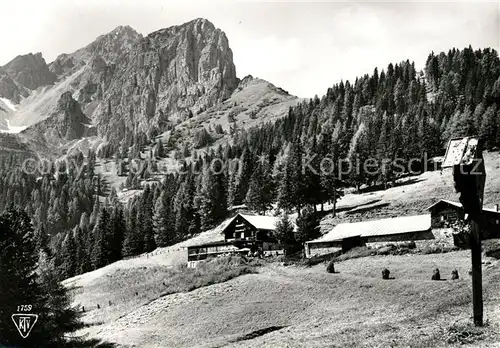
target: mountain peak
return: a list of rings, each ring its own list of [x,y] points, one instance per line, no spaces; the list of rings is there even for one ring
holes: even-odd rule
[[[138,32],[131,27],[132,26],[126,25],[122,25],[118,26],[109,33],[122,32],[133,32],[137,33]]]
[[[50,119],[42,128],[46,138],[74,139],[89,132],[80,125],[93,123],[99,134],[115,144],[122,142],[124,134],[132,132],[150,134],[163,132],[188,115],[198,114],[229,98],[238,85],[232,52],[225,34],[205,18],[197,18],[189,22],[159,30],[144,37],[128,25],[122,25],[99,37],[91,43],[75,52],[58,56],[49,68],[58,79],[50,97],[29,105],[34,105],[29,111],[31,125],[37,114],[43,117],[48,114]],[[50,127],[56,128],[57,132],[47,132]],[[49,113],[57,109],[55,114]]]
[[[92,42],[86,46],[70,54],[62,54],[57,57],[55,61],[50,64],[50,69],[59,77],[73,72],[93,61],[94,57],[98,57],[104,62],[110,63],[118,59],[121,55],[131,51],[136,44],[142,39],[142,35],[128,25],[122,25],[115,28],[111,31],[98,37]]]
[[[21,97],[25,97],[29,94],[29,90],[34,90],[39,87],[53,84],[57,77],[50,71],[42,54],[39,52],[34,54],[30,53],[23,55],[19,55],[2,67],[0,67],[0,76],[2,76],[0,83],[0,96],[13,100],[15,102],[19,102]]]
[[[100,38],[102,38],[106,36],[110,36],[114,38],[121,37],[135,38],[139,38],[143,36],[129,25],[120,25],[108,33],[100,36],[96,41]]]

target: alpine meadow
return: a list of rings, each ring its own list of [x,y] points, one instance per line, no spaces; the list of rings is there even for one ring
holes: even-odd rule
[[[23,347],[498,347],[500,327],[500,224],[500,59],[494,47],[452,47],[442,52],[429,51],[424,65],[418,68],[411,58],[376,67],[353,80],[335,80],[322,96],[300,98],[262,78],[249,75],[239,79],[227,35],[208,20],[199,18],[144,35],[127,25],[120,26],[74,52],[61,54],[48,64],[41,53],[19,55],[0,68],[0,346]],[[455,192],[457,179],[443,165],[451,139],[477,139],[481,142],[486,173],[484,199],[481,195],[482,275],[485,325],[472,325],[472,296],[469,222],[474,216]],[[27,335],[10,316],[16,313],[37,315]]]

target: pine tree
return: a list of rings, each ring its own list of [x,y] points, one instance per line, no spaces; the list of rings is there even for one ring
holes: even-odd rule
[[[480,134],[481,138],[485,140],[485,147],[491,149],[495,146],[496,142],[496,137],[498,125],[498,121],[496,117],[497,113],[497,109],[496,104],[491,105],[493,106],[488,107],[484,114],[480,128]]]
[[[255,158],[251,151],[246,147],[241,155],[235,178],[233,178],[234,181],[233,186],[234,184],[232,195],[233,195],[231,205],[238,205],[242,204],[246,196],[248,189],[250,180],[254,167]]]
[[[172,212],[171,205],[167,196],[167,191],[162,191],[162,192],[156,202],[155,207],[153,219],[153,224],[154,236],[156,244],[160,247],[164,247],[173,244],[175,240],[175,223]]]
[[[122,247],[126,232],[126,227],[123,210],[119,202],[115,202],[115,204],[111,212],[110,221],[110,234],[108,240],[108,258],[109,262],[114,262],[122,258]]]
[[[311,133],[312,140],[308,150],[305,155],[303,162],[303,174],[301,180],[303,187],[303,193],[304,203],[314,206],[313,207],[316,211],[316,205],[323,202],[320,171],[321,172],[320,164],[321,159],[319,155],[319,148],[316,142],[316,135]]]
[[[76,274],[81,274],[90,271],[91,269],[89,261],[89,256],[86,249],[87,231],[77,226],[76,226],[74,230],[75,235],[76,251],[75,257],[77,265]]]
[[[250,179],[249,188],[245,200],[247,207],[264,215],[271,205],[273,197],[273,182],[270,171],[269,163],[267,159],[263,159],[257,166]]]
[[[296,241],[302,245],[304,242],[318,238],[320,236],[319,221],[318,217],[314,210],[310,207],[305,207],[300,217],[297,218],[297,226]]]
[[[128,214],[127,225],[124,242],[123,241],[122,253],[123,257],[131,256],[140,254],[142,249],[142,241],[139,236],[138,230],[137,217],[137,203],[132,201]]]
[[[285,252],[285,256],[288,256],[296,250],[296,241],[294,231],[294,227],[287,213],[283,213],[278,221],[276,225],[276,236],[282,245]]]
[[[187,182],[182,182],[179,188],[175,197],[174,203],[175,209],[175,234],[176,236],[174,240],[184,239],[183,238],[188,235],[189,227],[189,215],[191,207],[189,192],[189,186]]]
[[[365,181],[366,177],[366,173],[363,167],[363,163],[369,158],[369,145],[367,141],[367,134],[366,127],[362,124],[361,124],[352,139],[350,147],[349,152],[348,158],[351,165],[351,172],[349,178],[353,184],[357,187],[358,192],[360,191],[360,187]]]
[[[156,157],[160,158],[164,158],[165,157],[165,153],[163,144],[161,139],[162,138],[158,139],[157,146]]]
[[[38,254],[35,248],[33,229],[29,218],[26,213],[19,209],[10,208],[0,216],[0,250],[0,273],[2,277],[0,284],[0,326],[0,345],[40,348],[45,347],[84,347],[97,346],[97,342],[90,342],[77,338],[70,334],[84,327],[79,318],[79,313],[71,306],[71,302],[66,289],[58,280],[52,270],[38,263]],[[13,324],[11,318],[12,313],[18,312],[18,304],[28,304],[32,306],[31,313],[38,314],[38,321],[27,338],[22,338]]]
[[[287,157],[283,175],[278,191],[278,206],[288,211],[295,207],[299,215],[301,207],[304,203],[306,190],[307,188],[303,180],[302,165],[302,147],[299,140],[296,140],[292,145],[289,153]]]
[[[202,229],[207,229],[213,227],[216,222],[225,217],[227,210],[227,186],[225,177],[220,162],[215,161],[212,166],[206,165],[203,174],[201,184],[201,190],[199,196],[199,201],[201,225]]]
[[[94,245],[92,250],[90,254],[91,261],[93,269],[97,269],[107,265],[109,263],[108,254],[108,245],[107,241],[111,232],[109,228],[110,224],[109,215],[106,208],[102,207],[99,213],[96,223],[92,232],[94,239]]]
[[[141,197],[139,209],[138,214],[139,229],[143,238],[143,251],[148,252],[153,251],[156,247],[154,236],[153,223],[153,209],[152,194],[151,189],[149,185],[147,185]]]
[[[69,231],[66,236],[62,244],[62,257],[63,261],[62,266],[62,276],[65,278],[69,278],[77,274],[77,263],[78,259],[75,257],[77,254],[77,248],[74,236],[72,231]]]

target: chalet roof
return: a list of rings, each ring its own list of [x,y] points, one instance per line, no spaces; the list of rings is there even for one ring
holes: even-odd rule
[[[424,215],[420,215],[400,217],[352,223],[342,223],[334,227],[330,232],[315,240],[306,243],[316,243],[334,241],[339,241],[343,239],[355,237],[370,237],[417,232],[428,231],[431,227],[431,214],[426,214]]]
[[[276,228],[276,224],[279,220],[279,218],[271,216],[253,215],[241,214],[241,216],[258,229],[267,230],[273,230]]]
[[[456,202],[442,199],[443,200],[440,200],[435,203],[427,208],[427,210],[429,210],[441,203],[446,203],[446,204],[454,206],[458,208],[463,208],[462,204],[460,202]],[[483,211],[489,212],[496,213],[500,215],[500,212],[498,211],[494,208],[484,208],[483,206]]]
[[[260,230],[275,230],[280,217],[271,216],[257,215],[243,214],[239,213],[228,222],[224,229],[235,219],[240,216],[247,221],[256,228]],[[297,227],[291,218],[292,226],[293,224],[295,231]]]

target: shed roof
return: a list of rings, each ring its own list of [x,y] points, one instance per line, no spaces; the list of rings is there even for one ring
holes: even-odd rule
[[[334,227],[330,232],[315,240],[306,243],[316,243],[332,241],[338,241],[346,238],[357,237],[370,237],[417,232],[428,231],[431,227],[431,214],[426,214],[424,215],[420,215],[400,217],[352,223],[342,223]]]
[[[456,202],[448,200],[441,199],[427,208],[427,210],[429,210],[437,205],[441,203],[446,203],[446,204],[454,206],[458,208],[463,208],[462,204],[460,202]],[[484,208],[483,206],[483,211],[489,212],[496,213],[500,214],[500,212],[495,209],[497,208]]]
[[[453,206],[460,208],[462,208],[462,204],[459,202],[450,201],[450,200],[441,199],[427,208],[426,210],[429,210],[437,205],[442,203],[446,203]]]

